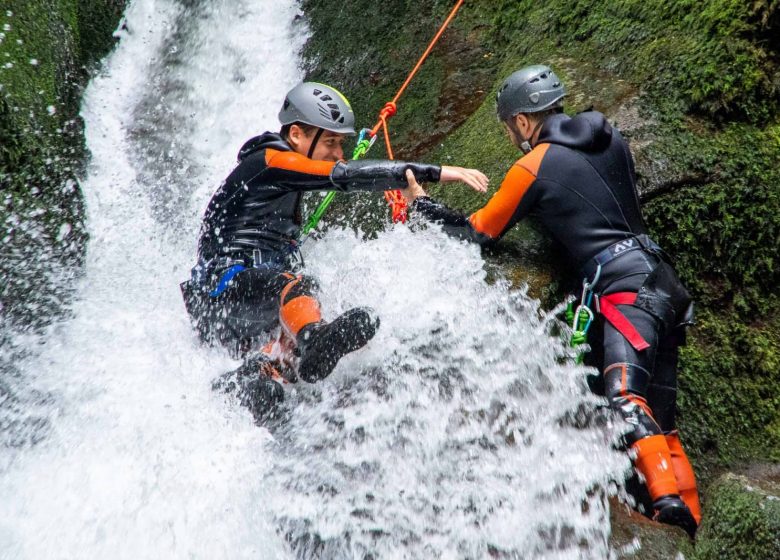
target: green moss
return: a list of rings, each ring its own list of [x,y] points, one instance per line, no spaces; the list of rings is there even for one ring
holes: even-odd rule
[[[758,122],[775,114],[778,104],[778,89],[775,60],[778,45],[776,40],[764,40],[775,30],[776,18],[771,1],[745,2],[738,0],[683,1],[671,3],[660,0],[624,0],[596,3],[579,0],[540,2],[506,0],[495,3],[496,42],[521,51],[538,36],[554,37],[558,46],[568,50],[575,46],[583,59],[596,61],[602,68],[631,78],[653,96],[656,103],[668,109],[675,106],[684,111],[698,111],[717,118],[737,116]]]
[[[0,11],[0,120],[0,184],[0,236],[3,248],[0,257],[0,275],[9,280],[0,287],[0,302],[4,311],[30,325],[45,322],[49,312],[59,307],[65,294],[61,273],[80,261],[86,237],[83,226],[83,205],[77,181],[83,168],[84,152],[83,126],[78,116],[81,93],[88,76],[88,67],[105,54],[112,43],[111,35],[124,3],[117,0],[46,0],[35,2],[23,0],[5,0]]]
[[[780,383],[780,348],[777,343],[780,318],[761,326],[753,326],[735,321],[727,316],[720,316],[709,309],[699,315],[699,324],[691,333],[691,343],[682,350],[678,405],[680,426],[684,442],[696,467],[697,475],[706,482],[725,467],[742,464],[754,460],[780,461],[780,432],[777,428],[780,397],[775,389]]]
[[[698,534],[693,560],[780,560],[780,489],[776,486],[761,488],[759,483],[746,478],[733,475],[722,476],[709,490],[703,516],[703,523]]]

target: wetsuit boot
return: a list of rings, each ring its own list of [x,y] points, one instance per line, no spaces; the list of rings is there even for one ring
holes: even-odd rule
[[[328,376],[342,357],[366,345],[375,334],[379,324],[378,319],[374,319],[365,308],[355,308],[346,312],[330,323],[320,323],[308,325],[298,333],[297,342],[301,356],[298,371],[299,377],[308,382],[316,382]]]
[[[685,530],[692,539],[696,535],[697,523],[689,508],[682,500],[673,469],[673,464],[671,452],[664,436],[659,434],[643,438],[635,442],[632,447],[636,453],[635,464],[636,469],[644,476],[646,485],[652,499],[655,512],[653,519],[662,523],[678,526]]]
[[[688,507],[698,525],[701,521],[701,509],[695,476],[691,465],[682,447],[678,433],[676,430],[665,435],[671,454],[673,469],[680,493],[681,498]]]
[[[280,321],[287,334],[295,340],[300,359],[297,376],[307,382],[316,382],[328,376],[343,356],[364,346],[374,335],[378,326],[378,320],[373,319],[366,309],[356,308],[349,310],[328,324],[322,321],[319,303],[312,294],[311,280],[298,278],[291,281],[281,293]]]
[[[284,390],[280,384],[272,380],[272,376],[277,375],[273,362],[262,354],[248,358],[240,367],[221,376],[212,385],[213,389],[236,394],[240,404],[247,407],[257,421],[262,421],[274,413],[277,407],[284,399]]]

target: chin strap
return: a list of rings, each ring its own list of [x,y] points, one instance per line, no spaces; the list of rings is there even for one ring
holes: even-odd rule
[[[536,125],[530,135],[528,139],[523,139],[521,134],[519,134],[519,130],[515,130],[519,137],[523,140],[520,146],[521,151],[525,154],[529,153],[533,150],[533,146],[530,143],[533,138],[544,123],[546,119],[541,119]]]
[[[316,147],[319,140],[324,132],[325,129],[319,128],[313,139],[308,152],[307,158],[311,159]]]

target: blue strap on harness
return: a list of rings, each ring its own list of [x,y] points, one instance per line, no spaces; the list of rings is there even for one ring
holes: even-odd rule
[[[217,287],[208,294],[212,297],[216,297],[222,294],[227,288],[232,279],[239,273],[246,269],[245,265],[236,264],[225,271],[220,278]]]

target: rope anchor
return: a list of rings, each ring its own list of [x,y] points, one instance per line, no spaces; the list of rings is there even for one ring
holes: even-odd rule
[[[386,103],[380,111],[378,117],[378,121],[372,129],[365,129],[361,131],[352,159],[356,160],[365,156],[375,141],[380,129],[383,129],[385,143],[389,159],[395,160],[391,144],[387,121],[398,113],[397,103],[444,33],[458,12],[465,0],[459,0],[433,38],[425,51],[396,94],[392,101]],[[407,206],[406,201],[399,190],[385,192],[385,197],[392,210],[392,216],[393,222],[405,222],[407,218]],[[303,234],[308,235],[311,230],[315,228],[331,203],[335,196],[335,191],[330,191],[303,227]]]

